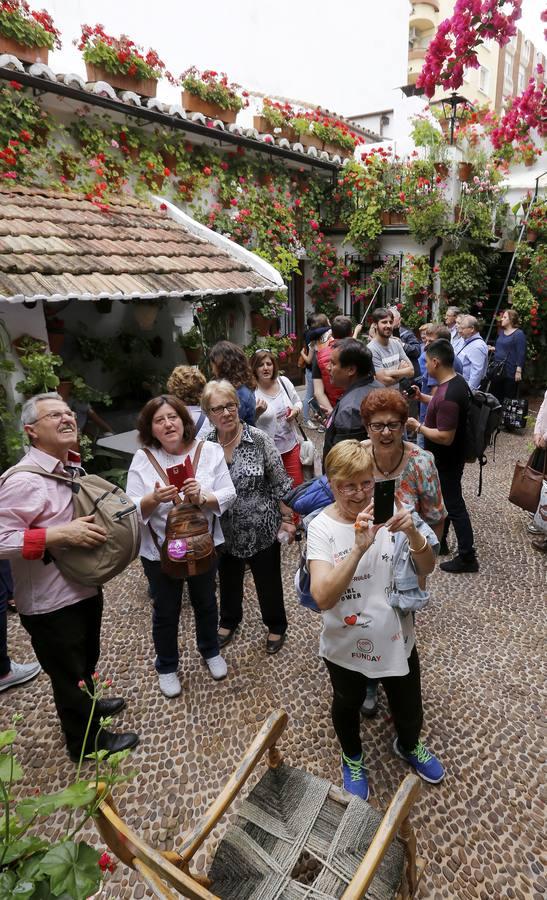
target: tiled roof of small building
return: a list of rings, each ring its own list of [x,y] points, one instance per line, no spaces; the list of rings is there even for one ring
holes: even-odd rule
[[[2,185],[0,189],[0,301],[20,302],[39,299],[60,300],[71,298],[88,300],[177,298],[218,294],[274,291],[280,289],[281,279],[273,269],[271,279],[265,276],[261,259],[254,268],[251,254],[234,246],[233,254],[215,244],[228,241],[210,232],[210,242],[172,219],[167,211],[152,207],[131,197],[111,201],[107,211],[75,194],[68,194],[45,189]],[[195,222],[196,230],[208,231]]]

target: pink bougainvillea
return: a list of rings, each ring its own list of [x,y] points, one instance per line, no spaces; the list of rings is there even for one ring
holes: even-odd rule
[[[516,34],[516,22],[521,16],[522,0],[456,0],[454,12],[451,18],[445,20],[440,24],[434,37],[428,47],[423,68],[417,81],[417,87],[423,87],[427,96],[431,97],[438,86],[455,89],[461,86],[466,68],[479,68],[477,49],[485,40],[493,39],[502,47]],[[507,6],[512,8],[507,13],[501,10]]]

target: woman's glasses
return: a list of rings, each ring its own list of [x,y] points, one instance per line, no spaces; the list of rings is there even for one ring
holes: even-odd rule
[[[355,496],[358,494],[367,494],[374,486],[374,479],[363,481],[360,485],[352,484],[343,485],[341,486],[337,485],[337,488],[340,494],[344,496]]]
[[[367,429],[375,433],[379,433],[383,432],[387,428],[391,432],[395,432],[401,429],[403,423],[399,421],[391,421],[389,422],[371,422],[367,425]]]
[[[210,407],[210,412],[215,415],[223,413],[225,411],[229,413],[233,413],[237,408],[237,404],[234,402],[230,402],[223,405],[213,406],[215,407]]]

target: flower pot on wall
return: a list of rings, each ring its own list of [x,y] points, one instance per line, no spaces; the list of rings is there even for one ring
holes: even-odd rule
[[[276,320],[272,318],[267,318],[257,312],[251,312],[251,324],[253,329],[261,336],[268,336],[276,323]]]
[[[192,348],[188,347],[183,347],[189,365],[198,365],[202,359],[203,353],[203,347]]]
[[[91,82],[101,81],[105,81],[113,87],[122,90],[131,91],[142,96],[152,98],[156,96],[157,84],[157,79],[140,79],[127,75],[107,72],[106,70],[91,63],[86,62],[86,66],[87,80]]]
[[[530,229],[528,229],[526,234],[526,238],[527,242],[531,243],[536,241],[537,239],[537,232]]]
[[[261,116],[253,116],[253,127],[261,134],[274,134],[274,127],[265,117]]]
[[[157,318],[159,310],[159,305],[154,303],[138,302],[133,305],[134,316],[137,322],[142,331],[150,331],[153,327]]]
[[[49,47],[31,47],[20,43],[10,38],[0,35],[0,54],[9,54],[17,57],[18,59],[31,64],[38,63],[48,64]]]
[[[103,314],[107,314],[111,312],[113,300],[110,298],[100,298],[97,302],[93,303],[93,306],[98,313]]]
[[[472,164],[463,162],[458,164],[458,176],[460,181],[468,183],[472,178],[473,168]]]
[[[407,216],[406,212],[394,211],[389,211],[389,225],[407,225]]]
[[[449,168],[447,164],[443,162],[437,162],[433,163],[436,173],[443,178],[448,177],[449,172]]]
[[[383,210],[381,212],[381,222],[382,226],[389,226],[390,222],[390,215],[389,211]]]
[[[218,119],[225,124],[231,124],[235,123],[238,111],[230,109],[225,109],[214,103],[206,102],[199,97],[185,90],[182,94],[182,105],[187,112],[201,112],[206,118]]]
[[[304,133],[298,135],[297,140],[305,147],[314,147],[318,150],[323,150],[323,142],[317,136],[310,132],[311,133]]]

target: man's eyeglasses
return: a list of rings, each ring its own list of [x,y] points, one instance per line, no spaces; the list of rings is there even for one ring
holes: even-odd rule
[[[234,402],[230,402],[223,405],[219,405],[214,407],[210,407],[210,412],[215,415],[223,413],[225,411],[229,413],[233,413],[237,408],[237,404]]]
[[[391,421],[389,422],[371,422],[367,425],[367,429],[373,432],[378,433],[382,432],[387,428],[391,432],[395,432],[401,429],[403,423],[399,421]]]
[[[70,410],[66,410],[62,411],[56,411],[50,412],[39,417],[32,422],[27,424],[35,424],[45,419],[49,419],[56,422],[60,422],[63,417],[69,418],[73,420],[76,418],[75,414]]]
[[[374,486],[374,479],[371,480],[367,480],[358,485],[353,484],[338,486],[338,491],[344,496],[353,496],[359,494],[367,494]]]

